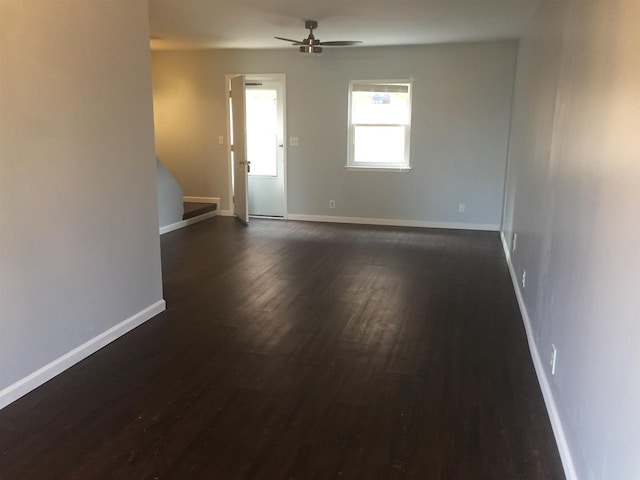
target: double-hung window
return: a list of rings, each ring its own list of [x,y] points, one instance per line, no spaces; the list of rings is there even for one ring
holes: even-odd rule
[[[411,113],[411,82],[407,80],[393,81],[359,80],[361,81],[351,81],[349,95],[349,147],[347,168],[359,168],[389,170],[406,170],[410,169],[409,156]]]

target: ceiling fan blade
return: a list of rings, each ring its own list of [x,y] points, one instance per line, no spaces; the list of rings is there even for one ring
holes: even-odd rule
[[[275,37],[273,38],[285,41],[290,42],[294,45],[304,45],[304,43],[300,41],[296,40],[279,37]]]
[[[362,44],[362,41],[329,41],[327,42],[320,42],[319,45],[326,46],[350,46]]]

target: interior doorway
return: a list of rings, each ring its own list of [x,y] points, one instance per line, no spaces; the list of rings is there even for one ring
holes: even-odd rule
[[[245,74],[246,102],[246,159],[249,167],[247,188],[248,194],[248,211],[250,216],[257,217],[286,218],[286,170],[284,125],[285,121],[285,74]]]

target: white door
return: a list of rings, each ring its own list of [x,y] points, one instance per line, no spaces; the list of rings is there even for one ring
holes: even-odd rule
[[[251,166],[248,178],[249,215],[256,216],[285,217],[285,212],[284,109],[284,76],[275,75],[261,76],[247,75],[246,80],[246,112],[247,158]]]
[[[249,220],[247,186],[248,188],[248,174],[249,166],[246,155],[247,146],[246,141],[246,127],[245,106],[246,102],[245,81],[245,77],[242,75],[231,78],[231,117],[232,115],[231,127],[233,170],[234,170],[233,181],[233,194],[234,202],[233,206],[234,216],[247,225]]]

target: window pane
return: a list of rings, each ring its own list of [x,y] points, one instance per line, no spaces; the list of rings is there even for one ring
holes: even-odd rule
[[[354,163],[396,164],[401,165],[405,162],[404,154],[405,138],[405,127],[401,126],[355,126],[354,159]]]
[[[273,176],[277,175],[277,150],[278,146],[277,139],[277,90],[255,89],[246,89],[246,122],[247,144],[247,160],[251,162],[249,175],[266,175]]]
[[[355,124],[397,124],[406,125],[409,121],[409,92],[395,91],[383,91],[390,89],[379,88],[373,91],[357,91],[355,89],[352,93],[352,122]],[[371,85],[371,87],[376,87],[376,85]]]

